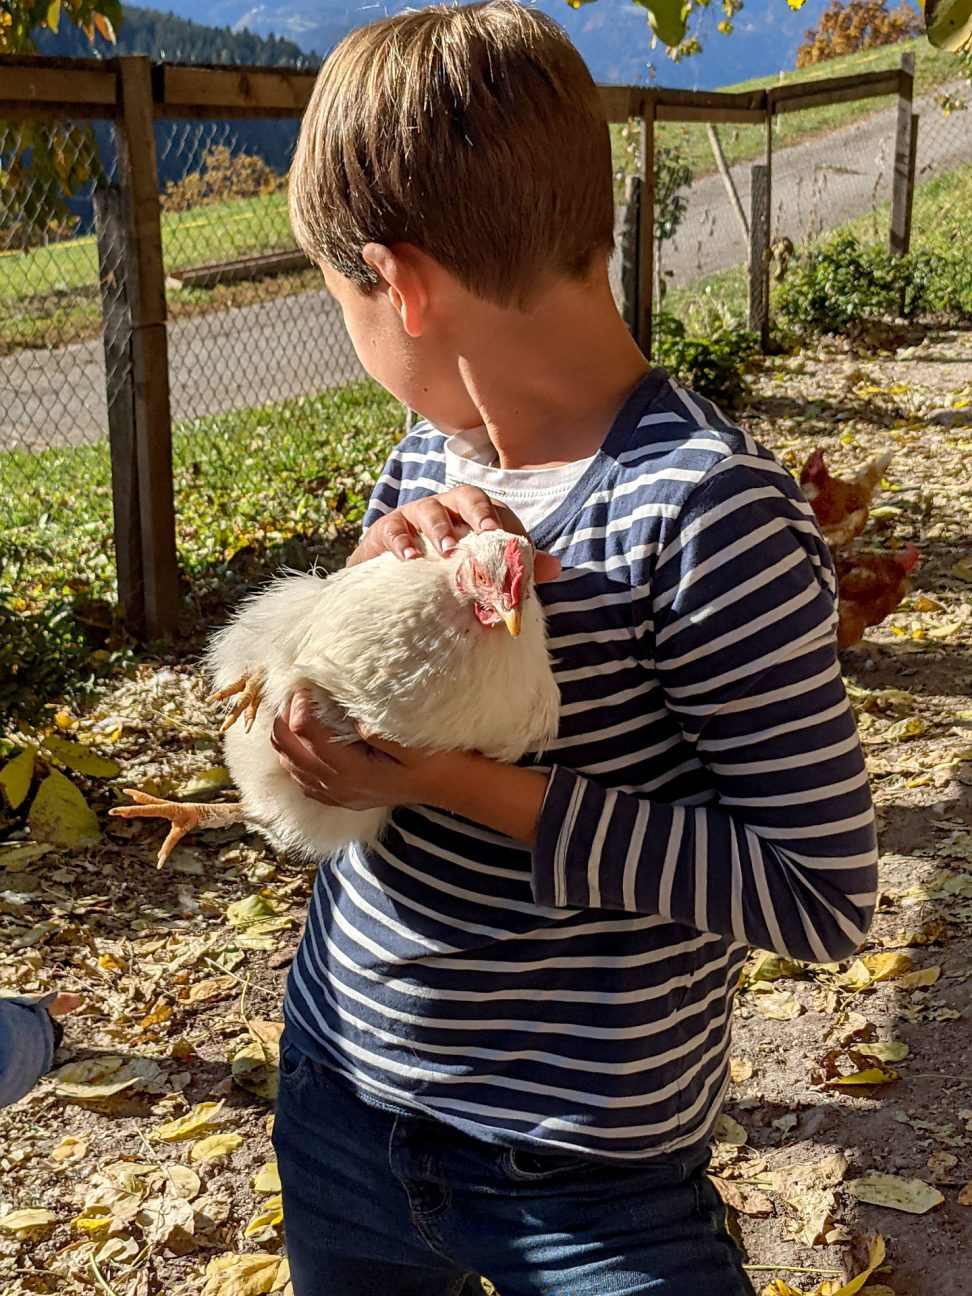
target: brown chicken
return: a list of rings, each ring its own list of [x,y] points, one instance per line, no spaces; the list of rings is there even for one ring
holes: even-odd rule
[[[867,627],[878,624],[898,607],[910,587],[909,575],[918,565],[920,551],[912,544],[898,553],[870,554],[866,553],[835,555],[838,595],[838,648],[843,649],[860,642]]]
[[[827,544],[833,549],[843,548],[865,529],[872,497],[892,457],[891,450],[885,453],[864,468],[852,479],[846,480],[833,476],[826,467],[823,450],[818,448],[809,457],[800,473],[800,485],[816,517]]]

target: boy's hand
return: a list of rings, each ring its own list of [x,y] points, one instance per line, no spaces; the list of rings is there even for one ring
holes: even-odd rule
[[[401,506],[374,523],[347,562],[348,567],[391,551],[403,562],[421,555],[416,541],[419,534],[425,535],[436,549],[445,554],[455,548],[458,539],[471,531],[502,529],[515,534],[527,535],[525,528],[510,508],[492,500],[480,488],[461,486]],[[559,559],[539,550],[535,557],[535,579],[540,582],[556,579],[562,569]]]
[[[407,748],[362,734],[360,742],[350,742],[319,720],[309,694],[299,691],[291,697],[284,710],[274,721],[271,740],[283,768],[298,784],[306,796],[327,805],[358,811],[422,801],[427,783],[433,784],[444,776],[443,754]]]

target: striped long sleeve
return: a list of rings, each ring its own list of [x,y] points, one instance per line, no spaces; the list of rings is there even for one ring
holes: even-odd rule
[[[732,999],[749,943],[824,962],[846,954],[861,940],[874,901],[874,821],[855,726],[841,684],[834,645],[834,578],[828,552],[799,486],[771,454],[709,404],[654,370],[630,395],[600,449],[562,501],[531,527],[532,539],[563,562],[560,579],[537,587],[562,706],[558,736],[537,762],[551,774],[534,849],[456,815],[421,806],[396,808],[379,843],[347,848],[321,866],[284,1006],[288,1031],[303,1050],[340,1073],[365,1097],[427,1114],[501,1144],[566,1149],[603,1161],[633,1163],[704,1142],[716,1120],[728,1080]],[[446,486],[449,448],[442,432],[420,423],[393,453],[375,489],[366,522]]]
[[[810,521],[776,485],[764,462],[754,468],[740,454],[721,461],[692,493],[661,541],[650,587],[633,591],[647,668],[655,672],[668,709],[704,771],[708,787],[681,805],[610,787],[561,766],[555,767],[543,808],[533,858],[533,884],[537,903],[653,914],[795,958],[825,962],[844,957],[860,945],[874,909],[876,877],[874,817],[860,745],[836,660],[834,583],[826,551]]]

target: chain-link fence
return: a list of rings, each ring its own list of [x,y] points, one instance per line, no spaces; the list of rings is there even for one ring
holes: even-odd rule
[[[129,535],[131,566],[169,562],[168,594],[158,594],[156,610],[172,606],[171,513],[153,497],[173,480],[178,564],[196,594],[248,581],[281,562],[303,562],[360,520],[368,488],[401,424],[404,411],[365,378],[345,334],[339,311],[294,246],[286,210],[285,175],[312,76],[285,71],[158,68],[152,77],[144,59],[89,65],[81,90],[92,95],[80,122],[54,113],[51,101],[81,106],[67,91],[71,72],[38,58],[30,70],[51,64],[35,120],[0,82],[0,99],[18,122],[0,129],[0,505],[0,597],[32,598],[52,589],[93,599],[114,597],[112,536]],[[898,72],[877,73],[885,97],[776,114],[770,90],[724,96],[606,87],[609,117],[641,116],[646,124],[615,128],[618,197],[624,194],[624,172],[639,171],[646,128],[654,145],[654,221],[649,232],[619,206],[618,239],[627,249],[611,264],[615,290],[637,337],[647,338],[646,247],[654,248],[653,310],[688,320],[703,333],[723,318],[746,319],[751,170],[773,147],[770,242],[777,250],[776,268],[822,231],[848,224],[885,242],[896,139]],[[915,240],[950,219],[965,237],[972,139],[961,93],[945,84],[919,97]],[[119,88],[127,77],[139,79],[146,122],[154,121],[155,162],[131,163],[134,124]],[[163,337],[140,295],[163,300],[168,321]],[[148,232],[143,215],[156,187],[162,212]],[[814,103],[832,92],[817,80]]]
[[[675,318],[702,335],[726,321],[737,324],[746,321],[753,166],[766,162],[768,141],[772,159],[769,246],[771,284],[783,279],[792,260],[812,245],[845,231],[866,243],[888,246],[899,121],[897,96],[888,96],[813,108],[774,116],[768,132],[766,124],[658,123],[655,129],[655,234],[654,311]],[[913,108],[918,117],[911,247],[939,251],[972,248],[972,231],[964,214],[972,197],[972,89],[963,81],[947,80],[914,97]]]

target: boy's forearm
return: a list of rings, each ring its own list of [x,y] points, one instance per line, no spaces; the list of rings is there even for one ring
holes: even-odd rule
[[[504,835],[532,846],[549,780],[548,772],[508,765],[471,752],[456,752],[449,755],[444,777],[437,780],[433,786],[423,789],[422,802],[460,815]]]

